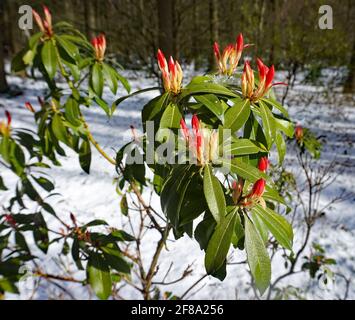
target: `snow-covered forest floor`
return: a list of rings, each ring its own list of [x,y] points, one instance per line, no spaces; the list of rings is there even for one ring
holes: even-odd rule
[[[355,113],[354,96],[344,96],[333,80],[334,71],[328,69],[323,78],[327,86],[303,84],[302,74],[298,76],[294,86],[289,88],[289,92],[285,103],[293,120],[309,128],[324,141],[324,149],[318,166],[325,166],[334,159],[339,163],[339,167],[333,174],[338,176],[336,181],[322,194],[320,202],[325,203],[344,189],[351,194],[347,199],[328,208],[323,216],[314,227],[310,242],[315,241],[325,247],[327,256],[337,260],[337,264],[332,269],[350,278],[355,275]],[[80,169],[77,157],[73,152],[67,151],[68,158],[61,158],[62,166],[53,168],[50,172],[56,183],[56,189],[62,196],[52,200],[58,214],[65,219],[69,219],[69,212],[73,212],[82,223],[96,218],[105,219],[115,227],[127,227],[126,218],[120,214],[119,200],[113,181],[116,175],[114,168],[106,165],[105,160],[94,150],[90,176],[84,173]],[[140,113],[144,104],[158,93],[153,91],[126,100],[116,111],[112,119],[108,119],[102,110],[97,107],[86,111],[87,118],[94,136],[111,155],[130,138],[130,124],[140,129]],[[183,281],[175,285],[161,287],[165,291],[171,291],[178,295],[183,293],[187,288],[204,274],[203,260],[204,256],[196,241],[186,236],[176,241],[169,241],[161,259],[159,272],[162,278],[172,262],[172,271],[166,281],[177,279],[189,264],[193,263],[193,273]],[[186,298],[213,299],[225,299],[248,298],[253,294],[247,290],[250,280],[246,265],[228,265],[228,275],[223,282],[210,277],[203,280]],[[24,102],[29,101],[37,108],[37,96],[43,96],[44,83],[11,76],[8,78],[10,85],[19,87],[24,93],[16,97],[0,96],[0,115],[6,107],[13,114],[13,127],[34,128],[32,115],[24,108]],[[279,286],[291,285],[301,288],[301,295],[306,298],[341,298],[345,292],[345,282],[338,278],[336,282],[320,287],[301,273],[285,279]],[[47,272],[58,273],[63,266],[75,269],[64,261],[58,261],[57,248],[52,249],[49,255],[43,258],[41,265]],[[145,74],[127,71],[123,73],[128,77],[133,91],[156,85],[155,79],[149,79]],[[147,233],[143,243],[143,253],[148,260],[156,246],[157,235],[153,231]],[[75,298],[83,299],[89,298],[87,289],[74,284],[65,284],[66,288],[72,292]],[[295,166],[294,155],[291,151],[286,158],[286,167],[297,176],[300,170]],[[273,278],[285,271],[282,260],[276,258],[273,263]],[[134,289],[122,290],[124,298],[142,298]],[[54,293],[47,288],[41,288],[34,298],[46,298]],[[9,187],[16,178],[7,173],[0,172]],[[349,287],[348,298],[355,299],[355,281]],[[0,196],[0,203],[10,198],[12,192],[8,191]],[[244,255],[236,252],[232,261],[241,261],[245,259]],[[303,231],[299,228],[296,237],[296,245]],[[284,80],[285,74],[279,73],[278,78]],[[105,88],[105,94],[110,97],[109,89]],[[159,200],[154,198],[154,204],[159,206]],[[281,96],[284,89],[280,88],[277,92]],[[189,79],[192,72],[184,78]],[[33,242],[30,235],[29,242]]]

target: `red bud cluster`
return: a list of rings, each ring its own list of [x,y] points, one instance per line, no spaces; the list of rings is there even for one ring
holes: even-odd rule
[[[182,70],[180,64],[171,57],[168,64],[164,55],[159,48],[157,55],[159,69],[160,69],[162,73],[163,85],[166,92],[171,92],[177,95],[181,91],[181,87],[183,75]]]

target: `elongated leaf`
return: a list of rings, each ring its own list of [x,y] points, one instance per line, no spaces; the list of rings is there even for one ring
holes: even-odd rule
[[[229,250],[234,229],[237,208],[224,218],[221,223],[217,225],[217,226],[208,244],[205,257],[205,264],[206,270],[208,274],[212,274],[218,270],[223,264],[225,260]]]
[[[111,293],[111,289],[112,285],[110,271],[105,260],[104,261],[103,257],[96,253],[90,253],[89,260],[87,266],[87,273],[88,281],[93,290],[98,298],[105,300],[109,297]]]
[[[262,295],[269,285],[271,277],[271,266],[270,259],[262,239],[257,231],[255,227],[248,217],[245,217],[245,245],[247,256],[248,263],[256,285],[256,286]]]
[[[139,90],[128,95],[122,97],[116,100],[114,103],[116,106],[118,105],[128,98],[145,92],[157,90],[157,91],[161,88],[157,87],[150,87],[152,88],[148,88],[140,90]]]
[[[271,147],[272,143],[275,138],[276,132],[276,126],[274,118],[269,108],[261,101],[259,101],[260,111],[260,115],[262,119],[263,123],[263,128],[264,132],[268,145],[269,149]]]
[[[225,115],[225,119],[224,128],[231,129],[232,133],[237,131],[238,130],[245,124],[249,117],[250,113],[250,104],[249,100],[243,100],[236,102],[231,108],[226,111]]]
[[[153,120],[165,107],[168,102],[169,98],[169,93],[165,93],[157,97],[150,101],[143,107],[142,114],[142,121],[145,122],[149,120]]]
[[[260,205],[256,205],[252,210],[252,212],[259,216],[259,217],[270,231],[278,242],[280,243],[280,245],[287,249],[292,250],[293,235],[293,231],[291,226],[286,219],[275,212],[268,208],[264,208]]]
[[[91,157],[91,148],[89,140],[85,139],[82,142],[82,143],[79,150],[79,160],[81,168],[87,173],[89,174],[90,173]]]
[[[267,103],[267,104],[276,108],[285,116],[287,117],[289,116],[288,112],[280,103],[275,100],[271,98],[264,98],[261,100]]]
[[[283,161],[286,154],[286,144],[282,135],[279,131],[276,133],[276,137],[275,142],[278,153],[279,163],[281,165]]]
[[[252,220],[254,224],[254,225],[262,239],[265,245],[267,245],[269,232],[268,234],[268,229],[261,218],[256,214],[255,215],[253,211],[252,213]]]
[[[53,132],[57,139],[64,143],[68,145],[70,145],[68,135],[66,128],[63,123],[60,115],[56,113],[57,114],[54,114],[52,121],[52,128]]]
[[[264,192],[263,197],[264,198],[268,200],[275,201],[279,203],[286,205],[286,203],[283,197],[279,195],[279,193],[274,189],[267,185]]]
[[[112,269],[114,269],[119,272],[129,274],[130,272],[130,265],[120,256],[116,255],[104,254],[106,260]]]
[[[160,121],[160,128],[163,128],[176,129],[180,128],[180,121],[182,117],[181,113],[178,106],[176,104],[170,103],[166,108],[164,112]]]
[[[182,90],[181,94],[179,96],[179,100],[180,100],[187,97],[192,95],[199,94],[207,93],[225,96],[232,97],[238,97],[238,95],[237,95],[225,87],[221,85],[215,83],[207,82],[203,82],[205,83],[200,83],[198,84],[194,83],[190,83],[186,88]]]
[[[220,223],[226,215],[226,202],[223,190],[221,185],[218,179],[213,175],[212,170],[210,165],[206,165],[204,169],[203,187],[206,201],[211,212],[217,223]]]
[[[223,167],[228,168],[234,173],[243,178],[246,179],[251,182],[255,182],[257,180],[261,178],[263,178],[266,180],[271,182],[271,178],[256,168],[240,159],[241,158],[237,158],[227,162],[229,161],[223,161],[222,163]]]
[[[5,185],[3,181],[3,179],[0,175],[0,190],[5,191],[9,189],[5,186]]]
[[[278,129],[282,131],[290,138],[292,138],[294,134],[294,128],[292,122],[289,121],[285,119],[283,119],[277,116],[275,116],[275,122]]]
[[[47,72],[50,79],[53,79],[55,75],[57,67],[58,62],[56,52],[55,46],[51,40],[46,40],[42,48],[41,55],[43,63],[44,66]]]
[[[100,97],[102,96],[104,80],[103,79],[103,74],[101,65],[99,63],[95,63],[92,67],[91,74],[91,85],[94,92]]]
[[[111,67],[104,63],[102,66],[103,66],[103,70],[105,79],[107,82],[110,89],[113,94],[116,94],[118,86],[116,71],[111,68]]]
[[[208,94],[204,95],[198,95],[194,96],[194,97],[196,101],[201,103],[206,106],[209,110],[219,118],[221,119],[224,112],[224,109],[221,103],[217,97],[215,95],[211,94]]]
[[[54,188],[54,184],[48,179],[44,177],[39,177],[37,178],[32,176],[37,183],[44,189],[49,192],[53,190]]]
[[[70,41],[64,37],[56,35],[55,38],[57,40],[59,44],[65,51],[74,61],[78,59],[79,51],[77,46]]]
[[[233,155],[239,156],[244,155],[254,154],[259,152],[266,151],[258,145],[257,142],[254,142],[248,139],[233,139],[231,144],[227,145],[225,151]]]
[[[65,106],[65,117],[68,122],[75,127],[79,127],[82,123],[80,119],[80,110],[77,101],[72,98],[69,98],[66,103]]]
[[[130,93],[131,87],[127,79],[120,74],[121,73],[116,72],[116,76],[117,78],[121,83],[129,94],[129,91]]]
[[[216,223],[213,217],[212,217],[210,213],[207,217],[205,216],[204,220],[201,221],[197,226],[195,230],[194,235],[195,238],[198,242],[202,250],[206,250],[210,239],[213,233],[216,226]]]

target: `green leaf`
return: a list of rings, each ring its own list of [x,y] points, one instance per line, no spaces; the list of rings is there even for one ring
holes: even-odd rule
[[[105,300],[111,295],[112,285],[110,271],[107,263],[101,255],[92,252],[90,254],[87,266],[87,273],[88,281],[91,287],[99,299]]]
[[[81,144],[79,151],[79,160],[81,168],[87,173],[89,174],[90,173],[91,157],[91,150],[90,141],[86,139],[84,139]]]
[[[264,223],[269,230],[280,244],[282,246],[287,249],[292,250],[293,234],[292,226],[288,222],[285,218],[281,216],[272,210],[268,208],[264,209],[261,205],[257,205],[253,207],[252,212],[257,215]]]
[[[164,112],[160,121],[160,128],[179,129],[180,127],[180,121],[182,117],[181,113],[178,106],[176,104],[170,103],[166,108]]]
[[[70,98],[66,101],[65,106],[65,117],[67,121],[75,127],[79,127],[82,123],[80,119],[80,109],[78,104],[76,100],[72,98]]]
[[[229,129],[231,129],[232,133],[236,132],[238,130],[245,124],[249,117],[250,113],[250,104],[249,100],[242,100],[237,102],[225,112],[225,119],[224,128]]]
[[[121,198],[120,205],[121,213],[126,216],[128,215],[129,211],[128,206],[126,193],[124,196],[123,194],[122,200]]]
[[[33,230],[33,234],[35,242],[38,248],[44,252],[45,253],[47,253],[49,244],[49,239],[47,225],[41,213],[36,213],[34,216],[35,229]]]
[[[283,197],[279,195],[279,193],[274,189],[267,185],[264,192],[263,197],[266,200],[276,201],[277,202],[286,205],[286,203]]]
[[[215,83],[209,82],[203,82],[205,83],[194,84],[196,83],[191,83],[184,89],[182,91],[178,98],[181,100],[189,96],[199,94],[207,93],[225,96],[232,97],[238,97],[238,95],[237,95],[225,87],[221,85]]]
[[[234,230],[235,220],[237,208],[224,218],[219,225],[218,224],[208,244],[205,257],[205,264],[206,270],[208,274],[212,274],[218,270],[223,264],[225,260],[228,253],[231,242],[232,237]]]
[[[111,117],[112,115],[112,109],[110,109],[109,105],[102,99],[98,96],[97,95],[94,99],[94,100],[105,112],[108,117]]]
[[[276,138],[275,142],[278,153],[279,160],[279,164],[281,165],[283,161],[286,154],[286,144],[282,135],[279,131],[276,134]]]
[[[195,230],[194,235],[195,238],[198,242],[202,250],[206,250],[210,239],[213,233],[216,226],[216,223],[214,219],[209,212],[209,215],[202,220],[197,226]]]
[[[275,119],[276,126],[279,130],[283,131],[289,138],[292,138],[294,134],[294,128],[292,122],[289,121],[285,119],[283,119],[277,116],[275,116],[274,121]]]
[[[227,143],[225,147],[225,152],[229,153],[236,156],[246,155],[253,154],[260,152],[265,152],[266,150],[262,148],[260,144],[256,141],[255,142],[248,139],[232,139],[232,143],[228,143],[230,140]]]
[[[103,76],[102,68],[100,64],[96,62],[92,67],[91,72],[91,86],[94,92],[100,97],[102,96],[103,88],[104,81]]]
[[[221,185],[218,179],[213,175],[211,165],[206,165],[204,169],[203,186],[204,193],[205,195],[206,201],[211,212],[217,223],[220,223],[226,215],[226,202],[223,190]]]
[[[232,241],[235,246],[235,247],[239,247],[240,249],[244,249],[244,238],[245,234],[244,229],[242,225],[241,219],[239,214],[237,212],[236,214],[236,218],[234,232],[232,239]]]
[[[114,103],[116,106],[118,105],[128,98],[145,92],[158,90],[161,88],[159,87],[150,87],[152,88],[148,88],[140,90],[139,90],[128,95],[122,97],[116,100]]]
[[[263,129],[267,142],[269,148],[271,147],[272,143],[275,138],[276,132],[276,126],[274,118],[269,108],[261,101],[259,101],[260,111],[260,115],[263,122]]]
[[[268,234],[268,229],[261,218],[256,214],[253,214],[254,212],[252,211],[252,220],[254,224],[254,225],[262,239],[265,245],[267,245],[269,232]]]
[[[251,182],[254,182],[261,178],[263,178],[268,181],[271,181],[270,177],[265,174],[262,172],[257,168],[245,162],[240,158],[236,158],[232,160],[228,162],[229,161],[223,161],[222,163],[223,167],[230,168],[231,172],[232,172],[245,179]]]
[[[203,182],[200,176],[197,172],[197,168],[193,166],[188,166],[180,165],[173,169],[169,174],[164,183],[162,190],[160,199],[163,212],[169,219],[172,224],[177,228],[182,225],[190,222],[206,210],[207,205],[203,193]]]
[[[103,66],[103,70],[105,79],[107,82],[110,89],[113,94],[116,94],[118,86],[117,78],[115,73],[117,72],[111,68],[111,67],[104,63],[102,66]]]
[[[284,116],[289,117],[288,111],[278,102],[275,100],[271,98],[262,98],[264,99],[260,99],[265,102],[269,105],[274,107],[278,109]]]
[[[114,269],[119,272],[129,274],[130,272],[130,265],[121,257],[117,255],[112,255],[105,253],[104,252],[105,259],[111,268]]]
[[[3,179],[0,175],[0,190],[5,191],[9,189],[5,186],[5,185],[3,181]]]
[[[133,241],[136,239],[131,235],[122,230],[116,230],[111,233],[111,235],[116,238],[117,238],[118,241]]]
[[[116,76],[117,78],[121,83],[129,94],[129,91],[130,93],[131,87],[127,79],[117,72],[116,71]]]
[[[74,61],[78,59],[79,53],[78,47],[70,41],[66,39],[67,38],[61,36],[55,35],[55,39],[57,40],[59,44],[64,50]]]
[[[52,129],[54,134],[57,139],[66,144],[69,146],[70,146],[69,138],[68,137],[68,133],[65,126],[64,125],[62,119],[60,115],[56,113],[56,114],[53,115],[52,122]]]
[[[194,96],[194,97],[196,101],[201,103],[205,106],[214,114],[220,119],[223,118],[224,109],[221,103],[217,97],[215,95],[211,94],[207,94],[205,95],[198,95]]]
[[[47,72],[49,77],[52,80],[54,78],[56,71],[58,62],[56,53],[56,49],[52,41],[48,40],[44,42],[41,53],[43,64]]]
[[[36,182],[44,189],[49,192],[53,190],[54,188],[54,184],[48,179],[44,177],[38,177],[40,178],[33,177]]]
[[[26,48],[16,54],[13,58],[11,62],[11,72],[15,72],[13,73],[19,72],[26,69],[26,65],[23,59],[23,57],[27,54],[28,50],[27,51]]]
[[[143,123],[144,123],[149,120],[153,120],[159,113],[163,111],[168,101],[170,96],[168,92],[165,93],[151,100],[143,107],[142,114],[142,119]]]
[[[263,241],[256,229],[254,225],[246,215],[245,218],[245,247],[247,255],[248,264],[256,285],[256,286],[262,295],[269,285],[271,277],[271,265],[269,257]]]

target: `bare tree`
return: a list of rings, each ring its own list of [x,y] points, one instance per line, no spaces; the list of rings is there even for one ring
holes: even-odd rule
[[[8,85],[6,79],[5,71],[5,67],[4,42],[4,36],[3,32],[0,32],[0,92],[6,92],[8,89]],[[4,2],[0,0],[0,30],[4,30]]]
[[[159,32],[158,39],[159,46],[166,56],[170,56],[174,55],[173,48],[174,48],[173,43],[174,39],[173,38],[173,0],[157,0],[158,10],[158,26]]]

